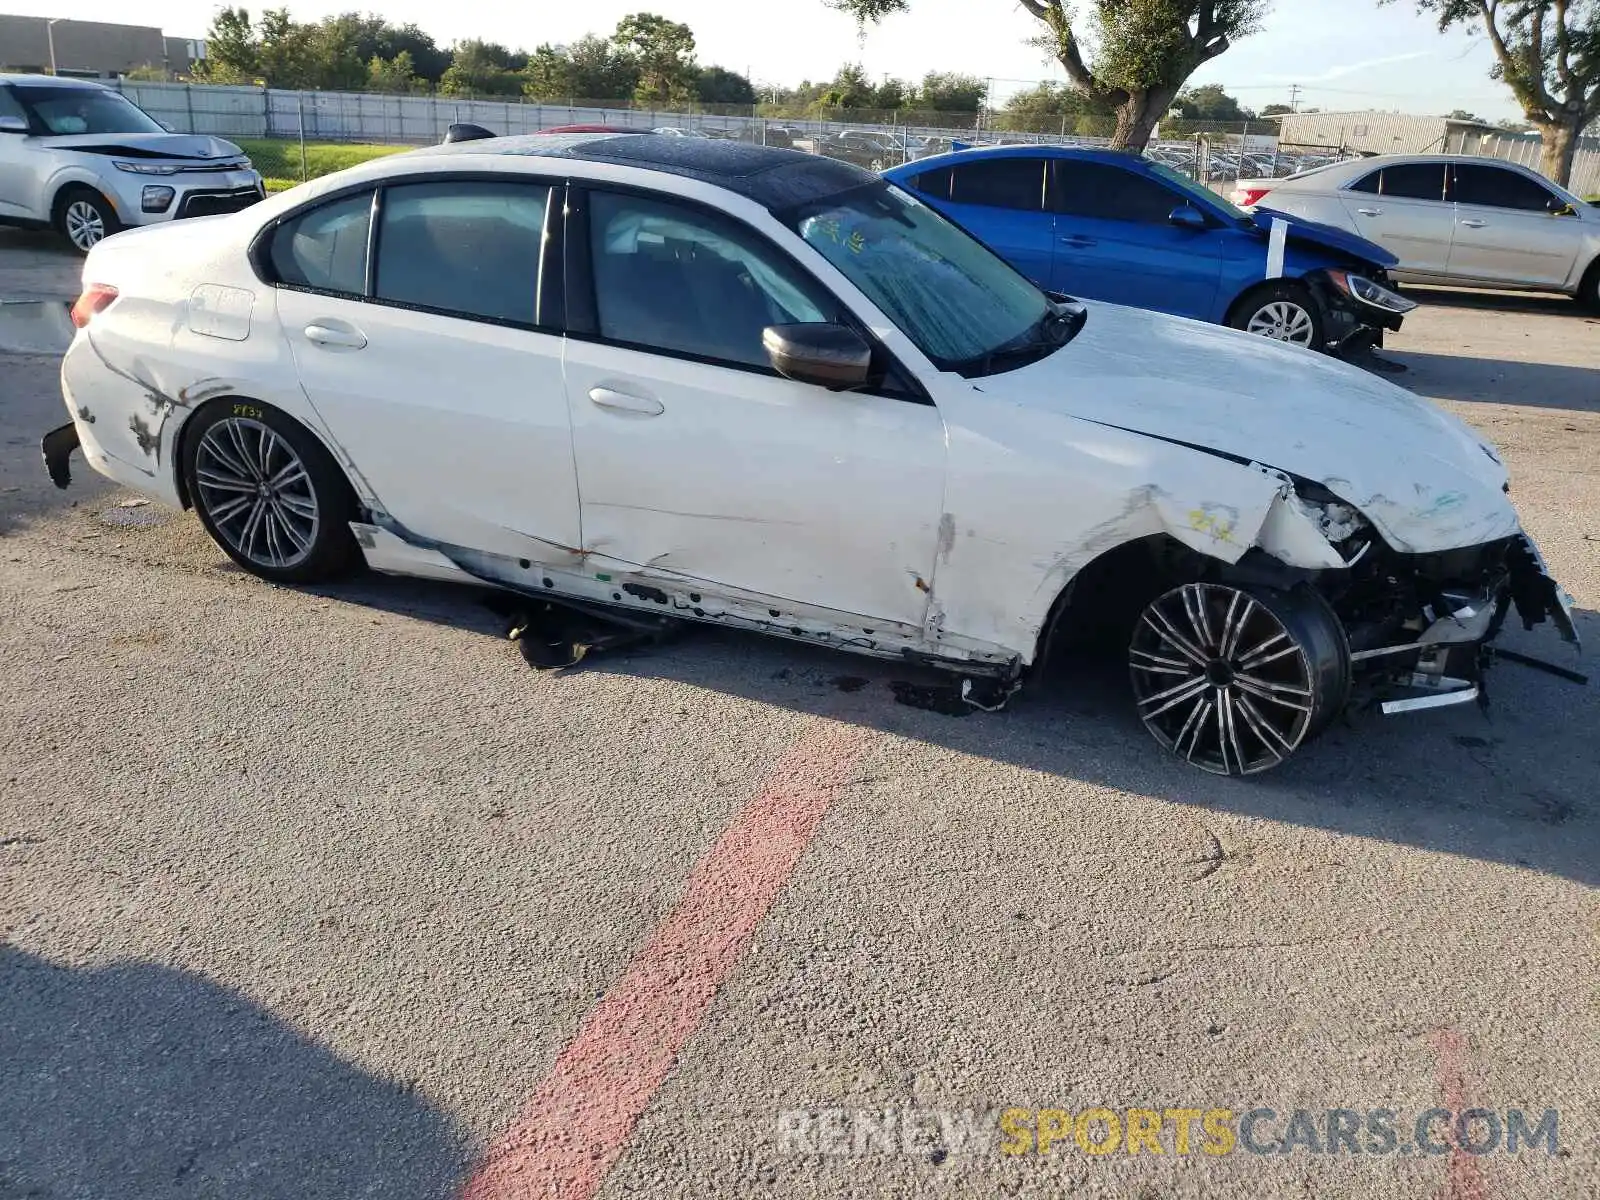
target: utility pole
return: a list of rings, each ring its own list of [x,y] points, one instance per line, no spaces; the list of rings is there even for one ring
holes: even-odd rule
[[[47,21],[47,36],[50,73],[53,77],[58,74],[56,54],[53,32],[53,26],[64,18],[55,18]]]
[[[1300,84],[1293,84],[1290,88],[1290,107],[1292,112],[1298,112],[1298,105],[1300,101],[1300,97],[1303,89]]]

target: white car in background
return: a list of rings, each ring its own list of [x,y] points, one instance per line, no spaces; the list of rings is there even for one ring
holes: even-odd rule
[[[1356,697],[1379,691],[1394,711],[1474,700],[1483,653],[1510,608],[1574,637],[1566,603],[1521,529],[1496,452],[1453,416],[1357,368],[1258,337],[1150,312],[1047,295],[955,225],[878,176],[829,158],[726,141],[633,134],[570,134],[477,140],[391,157],[315,181],[230,217],[120,235],[90,252],[61,379],[70,422],[44,437],[44,461],[60,487],[77,446],[96,470],[167,505],[192,508],[223,550],[249,572],[285,584],[323,580],[353,566],[482,584],[561,603],[710,622],[960,673],[964,698],[993,707],[1060,641],[1095,641],[1125,657],[1140,715],[1158,743],[1208,771],[1248,774],[1282,763]]]
[[[214,136],[174,134],[116,91],[95,82],[61,77],[0,74],[0,224],[56,228],[82,253],[119,229],[237,211],[264,198],[262,179],[237,145]]]
[[[1390,275],[1402,281],[1480,288],[1560,291],[1600,308],[1600,210],[1521,165],[1478,157],[1431,155],[1390,155],[1351,160],[1315,168],[1284,179],[1240,179],[1230,198],[1243,207],[1260,207],[1349,230],[1382,246],[1401,259]]]

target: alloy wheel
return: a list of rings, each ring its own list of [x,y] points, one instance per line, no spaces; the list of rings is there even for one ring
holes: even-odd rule
[[[1129,647],[1130,674],[1140,718],[1158,742],[1193,765],[1224,776],[1253,774],[1282,764],[1342,706],[1348,691],[1348,651],[1334,617],[1317,601],[1217,584],[1190,583],[1170,590],[1152,602],[1141,615]]]
[[[304,463],[288,442],[263,423],[251,419],[229,417],[206,428],[197,448],[194,475],[198,501],[219,533],[239,555],[259,566],[276,569],[293,568],[306,560],[316,542],[320,519],[317,497]]]
[[[1251,317],[1245,327],[1247,332],[1304,347],[1310,347],[1314,334],[1314,324],[1311,314],[1302,306],[1291,301],[1275,300],[1259,308]]]
[[[63,215],[63,224],[67,237],[79,250],[88,251],[106,236],[105,220],[95,204],[85,198],[68,203]]]

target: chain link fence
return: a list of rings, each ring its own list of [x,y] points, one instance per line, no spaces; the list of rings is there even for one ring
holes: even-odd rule
[[[530,101],[519,98],[296,91],[258,87],[122,81],[123,94],[176,131],[215,134],[239,142],[274,190],[324,175],[386,153],[441,141],[452,123],[474,123],[500,134],[525,134],[560,126],[585,125],[663,131],[678,136],[728,139],[824,154],[878,170],[959,147],[1004,144],[1107,146],[1112,122],[1104,117],[1017,115],[1008,112],[787,108],[781,104],[641,106],[613,100]],[[1162,121],[1145,153],[1225,195],[1235,192],[1240,179],[1277,178],[1358,155],[1346,146],[1284,145],[1276,121],[1198,122]],[[1507,134],[1449,148],[1538,166],[1538,138]],[[1585,151],[1574,170],[1573,186],[1579,193],[1600,191],[1600,151]]]

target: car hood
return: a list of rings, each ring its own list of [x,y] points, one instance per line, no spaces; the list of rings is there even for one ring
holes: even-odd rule
[[[1330,225],[1311,221],[1267,207],[1257,206],[1250,214],[1257,227],[1270,234],[1272,220],[1276,218],[1289,222],[1288,242],[1329,250],[1374,264],[1388,270],[1399,264],[1398,257],[1377,244],[1357,235]]]
[[[1075,339],[1042,360],[1010,372],[970,381],[994,400],[1042,409],[1260,464],[1321,484],[1363,513],[1397,552],[1426,553],[1481,544],[1517,533],[1519,521],[1506,493],[1507,474],[1493,450],[1464,423],[1415,395],[1349,364],[1254,335],[1152,312],[1086,301],[1087,320]]]
[[[213,160],[240,157],[243,153],[235,143],[207,135],[160,133],[145,134],[82,134],[42,137],[37,140],[42,144],[54,148],[75,150],[79,152],[118,155],[133,158]]]

